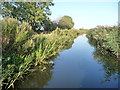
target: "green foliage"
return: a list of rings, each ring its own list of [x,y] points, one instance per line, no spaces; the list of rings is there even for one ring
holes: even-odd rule
[[[64,49],[69,48],[67,47],[70,43],[72,46],[73,40],[73,39],[77,37],[79,35],[85,33],[85,31],[77,30],[63,30],[57,29],[54,31],[48,34],[44,34],[42,33],[40,34],[34,33],[31,27],[28,23],[24,22],[20,23],[19,22],[17,19],[11,18],[4,18],[2,21],[2,27],[3,33],[2,38],[2,46],[3,46],[2,50],[3,54],[2,59],[2,80],[4,80],[3,83],[5,89],[7,88],[14,87],[14,82],[19,79],[23,77],[23,75],[27,74],[30,72],[34,71],[34,67],[40,64],[49,64],[49,62],[48,58],[54,56],[59,52]]]
[[[25,52],[30,52],[30,50],[28,50],[28,49],[30,45],[26,48],[23,47],[26,42],[31,38],[34,33],[32,29],[31,28],[28,23],[24,22],[20,25],[19,21],[17,19],[11,18],[4,18],[2,21],[2,33],[3,31],[2,40],[2,67],[3,65],[2,70],[2,77],[4,80],[7,79],[7,82],[10,82],[5,85],[9,88],[15,81],[16,79],[26,71],[28,70],[26,69],[29,69],[30,64],[28,67],[28,65],[31,61],[33,56],[32,55],[30,56],[31,55],[26,56]],[[24,52],[24,56],[23,54]]]
[[[56,29],[57,28],[57,24],[49,20],[49,22],[46,21],[44,25],[44,30],[48,32],[50,32]]]
[[[87,36],[89,39],[93,39],[97,41],[98,46],[102,47],[103,48],[117,56],[119,59],[120,51],[120,37],[118,33],[119,30],[117,26],[109,27],[99,26],[96,28],[92,29],[87,32]]]
[[[71,29],[74,25],[74,23],[71,17],[69,16],[63,16],[59,21],[58,23],[58,27],[62,29]]]
[[[2,48],[3,46],[2,50],[3,48],[2,52],[3,50],[3,55],[6,54],[10,53],[11,52],[18,51],[17,53],[19,53],[19,48],[20,50],[22,46],[22,45],[26,43],[27,40],[31,38],[31,37],[34,33],[32,29],[31,28],[31,27],[28,23],[24,22],[22,22],[21,26],[19,22],[17,19],[11,18],[4,18],[2,21],[2,31],[3,29],[2,34],[3,32],[2,39]]]
[[[4,51],[7,46],[8,45],[12,46],[9,44],[12,44],[15,38],[15,33],[19,25],[18,21],[16,19],[8,18],[4,18],[6,19],[2,20],[2,35],[3,33],[2,38],[2,49],[3,47]]]
[[[52,2],[2,2],[2,12],[3,10],[2,15],[4,17],[8,16],[11,17],[16,18],[21,21],[23,21],[23,20],[27,22],[32,26],[33,30],[41,30],[41,27],[43,27],[50,22],[50,20],[48,16],[52,14],[51,13],[49,7],[50,6],[54,5],[53,4]]]

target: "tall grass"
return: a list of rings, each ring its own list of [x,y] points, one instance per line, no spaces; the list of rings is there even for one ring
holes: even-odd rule
[[[48,34],[42,34],[44,33],[38,34],[34,32],[29,24],[25,22],[20,23],[17,19],[11,18],[4,18],[2,21],[2,30],[3,34],[2,38],[2,46],[3,46],[2,50],[3,54],[2,61],[2,76],[4,88],[9,88],[12,86],[14,89],[14,82],[19,79],[23,77],[23,75],[24,75],[33,71],[35,66],[39,65],[40,64],[49,64],[48,58],[53,56],[55,55],[63,49],[65,49],[67,44],[68,46],[69,44],[69,43],[73,42],[73,39],[82,34],[86,32],[87,31],[77,30],[63,30],[57,29],[54,31]]]

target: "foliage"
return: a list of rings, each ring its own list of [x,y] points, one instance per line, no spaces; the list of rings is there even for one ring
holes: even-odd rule
[[[7,54],[11,52],[11,53],[15,53],[13,52],[16,51],[19,53],[19,49],[21,49],[23,44],[26,43],[27,40],[31,38],[30,37],[34,34],[33,30],[32,30],[30,25],[28,23],[24,22],[22,22],[21,26],[19,22],[17,19],[11,18],[4,18],[2,21],[2,34],[3,32],[2,39],[2,45],[3,57],[5,53],[6,54]]]
[[[53,3],[51,2],[2,2],[2,12],[3,10],[2,15],[4,17],[8,16],[11,17],[16,18],[21,21],[23,21],[23,20],[27,22],[32,26],[33,30],[35,30],[40,31],[42,26],[43,27],[44,27],[46,23],[47,24],[51,22],[48,16],[52,14],[51,13],[49,7],[49,6],[53,6]]]
[[[69,16],[63,16],[59,21],[58,23],[58,27],[62,29],[71,29],[74,25],[74,23],[71,17]]]
[[[120,41],[119,30],[117,26],[109,27],[99,26],[95,28],[90,30],[87,32],[87,36],[89,39],[93,39],[97,41],[97,45],[103,48],[117,56],[119,59],[120,51]]]
[[[47,24],[47,21],[44,25],[44,30],[48,32],[50,32],[56,29],[57,27],[57,23],[55,23],[51,21],[50,20]]]
[[[28,49],[30,45],[26,48],[23,47],[26,43],[31,37],[34,33],[32,29],[31,30],[31,26],[28,23],[24,22],[20,25],[18,20],[13,18],[4,18],[2,21],[2,34],[3,32],[2,39],[2,48],[3,46],[2,51],[2,75],[3,79],[7,79],[7,82],[10,82],[5,85],[8,86],[8,89],[10,85],[11,86],[20,75],[24,73],[23,72],[27,71],[28,66],[27,66],[30,62],[31,59],[32,61],[32,54],[30,59],[30,57],[25,55],[25,52],[30,52],[30,48],[28,51]],[[24,56],[23,54],[24,52]],[[22,63],[23,62],[25,63]]]
[[[41,34],[34,33],[31,27],[28,23],[24,22],[20,23],[19,22],[17,19],[11,18],[4,18],[2,21],[2,27],[3,33],[2,38],[2,46],[3,46],[2,50],[3,54],[2,61],[2,79],[4,80],[3,83],[5,89],[7,88],[14,87],[14,82],[19,79],[23,77],[23,75],[24,75],[30,72],[34,71],[34,67],[40,64],[49,64],[49,62],[48,58],[54,56],[63,49],[65,49],[67,45],[71,43],[72,44],[74,38],[81,34],[85,33],[85,31],[77,30],[63,30],[57,29],[49,34],[45,34],[41,33]]]

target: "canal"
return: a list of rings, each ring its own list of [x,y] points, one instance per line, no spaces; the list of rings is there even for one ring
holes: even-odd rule
[[[42,70],[42,71],[38,69],[37,71],[33,72],[29,75],[25,77],[26,78],[18,83],[17,82],[16,88],[118,88],[118,81],[117,76],[118,78],[118,72],[115,70],[117,69],[116,66],[117,61],[116,58],[112,57],[111,55],[107,54],[107,56],[102,54],[101,56],[101,52],[94,47],[95,46],[90,45],[89,41],[85,34],[84,34],[80,36],[79,36],[75,39],[73,44],[72,44],[71,48],[63,50],[56,56],[52,59],[50,60],[54,61],[54,65],[52,66],[46,66],[45,69],[47,70]],[[104,52],[103,50],[102,52]]]

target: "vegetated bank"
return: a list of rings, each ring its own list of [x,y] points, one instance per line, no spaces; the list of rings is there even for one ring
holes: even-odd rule
[[[120,58],[120,33],[118,27],[119,26],[112,26],[114,27],[106,26],[107,27],[103,26],[98,26],[98,27],[91,29],[87,32],[87,36],[89,40],[94,41],[95,44],[96,42],[97,48],[102,48],[107,51],[111,53],[117,57],[119,60]]]
[[[112,81],[111,80],[113,76],[115,80],[119,79],[120,71],[120,63],[119,58],[115,57],[117,56],[115,55],[109,51],[105,49],[98,45],[99,44],[95,41],[97,40],[92,39],[88,39],[90,45],[94,47],[95,49],[93,53],[94,58],[98,63],[102,65],[103,69],[101,70],[104,70],[105,74],[104,78],[106,78],[102,81],[104,82],[108,81]]]
[[[22,23],[18,23],[20,22],[16,19],[12,18],[4,18],[2,21],[2,60],[2,73],[3,89],[6,89],[12,87],[10,86],[14,87],[14,83],[15,81],[20,79],[21,78],[26,74],[30,73],[30,72],[34,71],[34,67],[38,65],[45,64],[49,64],[49,60],[48,58],[53,56],[55,55],[62,50],[66,48],[66,45],[70,44],[72,45],[74,39],[79,35],[86,33],[86,30],[63,30],[57,29],[48,34],[42,34],[44,33],[38,34],[32,30],[32,27],[27,23],[23,21]]]

